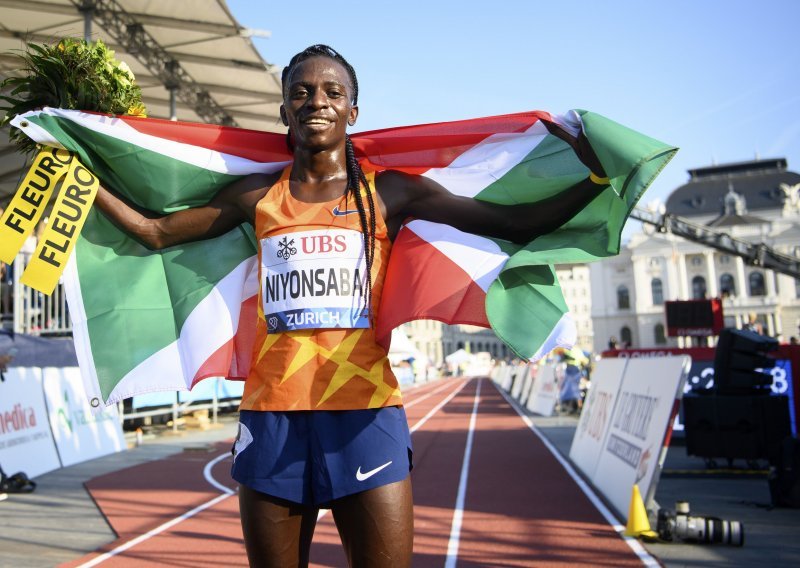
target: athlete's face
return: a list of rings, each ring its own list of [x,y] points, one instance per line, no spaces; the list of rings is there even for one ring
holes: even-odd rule
[[[296,65],[287,78],[284,93],[284,103],[281,107],[281,115],[284,125],[288,126],[293,135],[296,145],[317,149],[331,148],[343,143],[347,126],[355,124],[358,112],[358,107],[352,105],[352,85],[346,69],[338,62],[328,57],[320,56],[307,59]]]

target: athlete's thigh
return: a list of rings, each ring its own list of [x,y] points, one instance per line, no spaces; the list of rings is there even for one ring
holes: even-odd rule
[[[239,493],[240,510],[244,539],[250,566],[257,567],[291,567],[308,565],[309,551],[319,509],[310,506],[302,505],[276,498],[241,485]]]
[[[406,567],[411,565],[413,542],[413,506],[410,476],[403,480],[338,499],[331,504],[332,512],[348,558],[350,568],[375,567]]]

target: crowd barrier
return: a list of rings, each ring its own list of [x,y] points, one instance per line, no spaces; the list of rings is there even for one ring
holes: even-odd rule
[[[670,436],[680,404],[692,358],[684,355],[649,359],[603,359],[597,363],[592,374],[591,386],[583,406],[568,457],[624,519],[630,503],[632,487],[637,484],[645,502],[651,505],[663,465]],[[500,363],[492,372],[492,379],[520,405],[536,415],[552,416],[558,402],[559,378],[556,364],[544,363],[535,368],[530,364],[510,365]]]
[[[192,391],[155,393],[133,397],[128,404],[107,407],[98,413],[89,406],[78,367],[12,367],[4,373],[4,381],[0,382],[0,467],[7,472],[23,471],[31,478],[59,468],[127,449],[122,429],[123,423],[132,424],[154,421],[171,422],[173,430],[177,430],[181,419],[198,411],[208,410],[210,424],[216,423],[219,411],[238,408],[243,390],[243,382],[212,378],[200,382]]]
[[[4,381],[0,382],[0,465],[8,473],[23,471],[31,478],[53,470],[126,449],[117,407],[111,407],[94,414],[89,405],[77,367],[12,367],[4,373]]]

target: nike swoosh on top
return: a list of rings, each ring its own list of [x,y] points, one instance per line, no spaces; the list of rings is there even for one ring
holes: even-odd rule
[[[353,213],[358,213],[358,210],[348,210],[340,211],[338,205],[334,207],[332,211],[333,215],[338,216],[344,216]]]
[[[369,478],[376,474],[393,463],[390,461],[382,465],[369,471],[362,473],[360,465],[356,473],[356,477],[358,481],[364,481]]]

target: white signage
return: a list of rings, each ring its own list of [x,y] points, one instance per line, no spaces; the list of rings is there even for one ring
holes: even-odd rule
[[[64,467],[127,449],[116,406],[110,406],[94,413],[89,405],[78,367],[42,369],[43,386],[53,435],[63,468]]]
[[[362,234],[358,231],[342,229],[325,229],[290,233],[261,239],[261,288],[265,318],[269,333],[312,328],[369,328],[369,310],[365,309],[364,302],[367,286],[367,277]]]
[[[557,379],[555,373],[555,368],[553,364],[544,364],[539,366],[528,400],[527,408],[532,412],[548,417],[553,414],[558,398],[558,388]]]
[[[599,361],[591,374],[591,385],[588,392],[573,439],[569,454],[570,459],[589,479],[593,478],[610,426],[615,402],[623,377],[627,363],[627,359],[617,358],[607,358]]]
[[[52,437],[41,385],[41,368],[29,368],[11,367],[4,373],[5,381],[0,382],[0,465],[8,476],[21,471],[32,478],[61,467]]]
[[[681,399],[691,360],[687,355],[654,359],[633,359],[628,361],[616,401],[593,480],[594,484],[623,516],[628,511],[633,485],[637,483],[646,504],[655,490],[654,483],[665,436],[676,399]]]

